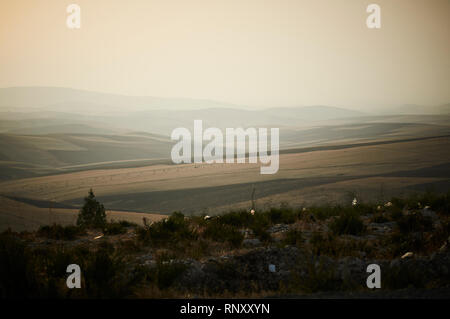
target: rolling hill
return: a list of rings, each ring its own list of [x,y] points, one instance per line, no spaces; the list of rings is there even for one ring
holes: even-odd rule
[[[155,212],[166,214],[176,210],[189,214],[209,213],[213,214],[232,208],[248,208],[251,189],[255,186],[258,205],[270,205],[285,202],[298,206],[326,201],[342,201],[347,199],[349,192],[356,193],[370,201],[383,189],[386,194],[398,194],[434,186],[441,192],[449,189],[449,154],[450,118],[448,105],[434,107],[410,106],[397,108],[384,113],[372,114],[329,106],[282,107],[259,109],[206,100],[131,97],[60,88],[0,88],[0,195],[4,204],[1,220],[9,221],[31,218],[32,225],[37,225],[36,218],[47,218],[48,207],[30,208],[30,200],[55,201],[78,208],[88,189],[92,187],[108,209],[138,212]],[[280,170],[276,175],[264,176],[259,174],[259,164],[192,164],[174,165],[170,159],[170,151],[175,142],[170,140],[170,134],[174,128],[185,127],[191,130],[195,119],[202,119],[204,128],[211,127],[280,127]],[[33,216],[16,213],[29,209]],[[60,207],[62,216],[73,216]]]

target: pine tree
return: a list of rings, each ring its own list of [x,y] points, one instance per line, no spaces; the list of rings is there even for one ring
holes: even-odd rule
[[[99,202],[96,199],[92,189],[89,190],[88,196],[84,198],[85,202],[78,215],[77,224],[79,226],[84,227],[103,228],[106,223],[106,215],[104,206]]]

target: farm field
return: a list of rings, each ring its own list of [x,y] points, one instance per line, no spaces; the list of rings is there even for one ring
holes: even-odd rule
[[[217,213],[234,208],[250,208],[251,193],[254,186],[256,203],[260,206],[277,205],[284,202],[294,206],[336,202],[348,200],[350,194],[359,196],[363,200],[372,201],[384,196],[401,195],[405,193],[434,187],[440,191],[448,191],[450,183],[450,137],[436,137],[416,140],[384,143],[361,146],[355,145],[342,148],[300,152],[280,155],[280,171],[274,175],[259,175],[259,164],[194,164],[166,165],[162,164],[131,168],[99,169],[0,182],[0,194],[60,202],[79,207],[89,188],[93,188],[97,196],[107,209],[168,214],[174,211],[180,211],[187,214]]]

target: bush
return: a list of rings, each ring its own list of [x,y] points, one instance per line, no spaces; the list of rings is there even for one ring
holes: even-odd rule
[[[254,233],[254,234],[260,241],[264,243],[268,243],[272,241],[272,238],[270,234],[265,227],[253,227],[252,229]]]
[[[410,214],[401,216],[397,221],[397,226],[400,232],[405,234],[415,232],[431,231],[433,229],[432,218],[423,216],[420,212],[415,212]]]
[[[345,234],[352,235],[361,235],[365,231],[365,227],[358,213],[351,211],[346,211],[330,223],[330,228],[333,233],[337,235],[341,235]]]
[[[135,223],[124,220],[120,220],[118,223],[123,227],[135,227],[138,225]]]
[[[143,227],[137,228],[137,234],[139,239],[145,242],[149,242],[156,245],[167,245],[174,244],[188,240],[195,240],[197,237],[197,233],[191,229],[189,222],[185,220],[184,215],[178,212],[174,212],[170,217],[161,221]]]
[[[269,214],[265,213],[256,213],[254,214],[256,215],[252,216],[252,220],[249,226],[249,228],[253,230],[255,232],[257,232],[262,229],[267,229],[272,223],[270,217],[269,219]]]
[[[414,287],[415,288],[424,288],[426,283],[423,272],[417,268],[411,267],[410,265],[400,264],[401,265],[393,266],[389,267],[381,278],[382,282],[382,287],[390,289],[401,289]]]
[[[0,298],[13,298],[29,296],[35,296],[39,295],[39,284],[37,280],[39,277],[34,276],[35,272],[33,268],[33,264],[29,262],[29,256],[26,252],[25,248],[25,244],[18,239],[9,234],[0,234]]]
[[[331,217],[335,216],[339,216],[339,215],[344,209],[344,208],[338,205],[338,206],[325,205],[320,207],[315,206],[308,208],[308,212],[309,212],[318,219],[321,220],[325,220]]]
[[[203,236],[217,242],[225,242],[229,243],[232,247],[236,248],[240,247],[244,239],[244,235],[238,230],[233,226],[225,224],[221,224],[220,222],[214,220],[209,223],[208,224],[203,232]]]
[[[403,216],[403,214],[402,209],[396,206],[391,206],[387,211],[387,213],[389,217],[392,221],[396,221],[402,218]]]
[[[75,239],[79,235],[84,234],[84,231],[80,227],[72,225],[67,226],[57,225],[59,224],[54,224],[50,226],[41,226],[37,232],[37,236],[49,238],[57,240],[71,240]]]
[[[125,263],[121,254],[111,246],[102,246],[95,250],[90,250],[86,247],[82,246],[67,248],[61,246],[40,248],[29,248],[19,239],[9,234],[1,234],[0,239],[0,298],[19,298],[32,297],[59,298],[68,297],[109,298],[126,297],[131,295],[133,281],[126,276]],[[67,289],[66,284],[67,275],[66,271],[68,264],[77,264],[81,267],[82,281],[82,289]]]
[[[295,222],[299,217],[299,213],[295,211],[291,208],[286,205],[283,205],[279,208],[271,208],[267,213],[270,221],[274,224],[278,224],[280,223],[287,224],[291,224]]]
[[[291,229],[285,233],[285,237],[283,241],[284,244],[287,245],[291,245],[295,246],[300,247],[304,240],[303,239],[301,231],[300,231],[296,229]]]
[[[159,289],[163,290],[171,287],[184,273],[187,269],[187,266],[181,263],[174,263],[165,262],[161,263],[158,263],[156,268],[152,277],[154,282],[156,283]]]
[[[291,224],[300,218],[300,212],[294,210],[286,205],[282,205],[278,208],[271,208],[267,211],[262,212],[258,212],[253,215],[244,210],[238,211],[232,211],[215,218],[216,222],[220,223],[220,224],[233,226],[237,228],[265,228],[273,224],[277,224],[281,223],[286,224]],[[198,224],[204,225],[207,224],[197,218],[194,218]]]
[[[246,227],[247,227],[252,224],[253,220],[254,220],[254,216],[248,213],[247,211],[242,210],[237,212],[233,211],[222,215],[215,221],[223,224],[233,226],[237,228]]]
[[[426,246],[426,242],[423,233],[419,232],[415,233],[407,233],[407,234],[397,231],[393,233],[388,237],[384,241],[385,245],[390,253],[392,257],[396,257],[400,256],[409,251],[416,252],[424,251]]]
[[[332,291],[341,290],[343,287],[343,282],[339,277],[336,270],[332,267],[326,265],[320,258],[318,261],[312,260],[304,262],[301,261],[298,263],[302,264],[306,271],[306,275],[301,271],[293,271],[289,283],[288,289],[293,292],[300,292],[313,293],[321,291]]]
[[[125,263],[121,254],[111,247],[104,246],[90,256],[86,256],[80,260],[80,266],[83,271],[83,274],[85,282],[86,295],[96,298],[111,298],[124,297],[131,294],[131,289],[132,279],[128,277],[125,271]]]
[[[106,235],[113,235],[122,234],[126,233],[126,226],[124,226],[124,224],[120,222],[109,222],[108,224],[107,222],[103,228],[103,233]]]
[[[389,221],[389,219],[382,213],[376,213],[371,217],[370,222],[375,223],[384,223]]]
[[[394,204],[392,205],[402,208],[406,207],[410,209],[420,209],[425,206],[429,206],[433,210],[445,214],[449,214],[450,210],[450,191],[445,194],[436,193],[431,190],[427,190],[426,192],[419,194],[413,194],[405,198],[394,198],[390,201]]]

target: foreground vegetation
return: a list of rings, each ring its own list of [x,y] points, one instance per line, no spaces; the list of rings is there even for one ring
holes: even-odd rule
[[[416,288],[423,289],[450,287],[450,274],[433,269],[435,255],[439,253],[439,264],[447,266],[447,245],[450,234],[450,194],[423,193],[405,198],[393,198],[388,202],[371,204],[355,203],[344,206],[325,206],[294,208],[284,205],[260,212],[234,211],[218,216],[200,216],[186,217],[178,211],[162,221],[140,226],[122,221],[106,222],[103,205],[96,202],[93,192],[87,197],[85,207],[81,210],[78,224],[71,226],[50,225],[41,227],[37,232],[27,233],[4,232],[0,236],[0,297],[66,298],[169,297],[215,296],[242,297],[295,295],[331,291],[365,291],[365,265],[375,261],[384,267],[382,287],[386,289]],[[66,285],[66,267],[70,264],[78,264],[82,270],[82,289],[68,289]],[[277,266],[275,275],[267,270],[268,263]],[[435,272],[430,272],[421,268],[426,266]]]

